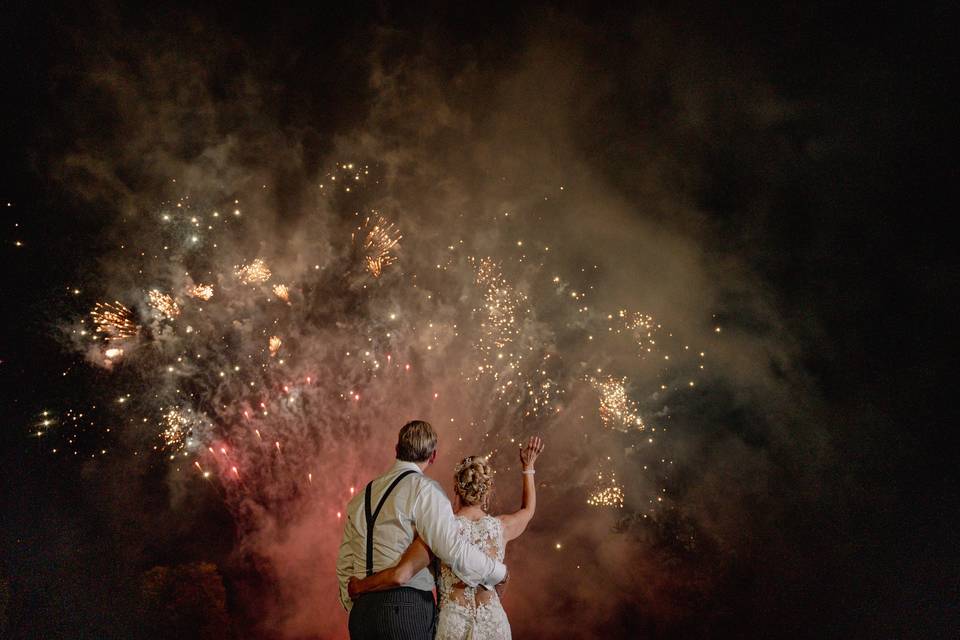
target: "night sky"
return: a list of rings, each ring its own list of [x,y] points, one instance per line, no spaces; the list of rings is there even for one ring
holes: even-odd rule
[[[652,309],[690,337],[705,327],[717,358],[694,396],[675,404],[662,446],[678,467],[664,482],[671,507],[644,523],[633,497],[650,489],[624,456],[628,500],[622,514],[585,510],[579,468],[627,446],[621,435],[598,437],[581,452],[573,427],[541,418],[523,423],[547,438],[539,519],[507,558],[515,577],[505,603],[516,637],[702,638],[737,637],[956,638],[960,572],[953,523],[957,509],[950,335],[956,311],[956,247],[946,225],[956,208],[955,106],[950,95],[956,18],[945,3],[857,10],[810,2],[750,10],[668,3],[603,9],[592,3],[469,8],[422,2],[418,9],[383,4],[287,10],[276,5],[128,8],[115,4],[47,6],[13,2],[0,17],[4,90],[0,187],[3,323],[0,353],[2,403],[0,638],[345,638],[345,618],[330,595],[335,578],[328,551],[340,524],[318,535],[318,559],[307,556],[318,517],[300,493],[270,498],[285,546],[265,544],[263,521],[228,489],[196,488],[123,428],[87,431],[63,452],[34,434],[45,410],[58,414],[114,397],[115,372],[93,363],[66,333],[99,300],[122,296],[124,224],[146,230],[149,214],[187,189],[214,202],[242,196],[268,213],[278,269],[294,269],[283,257],[305,250],[317,184],[335,162],[356,157],[384,176],[375,197],[398,217],[408,247],[394,273],[433,264],[432,249],[447,226],[507,264],[515,232],[555,245],[569,265],[604,263],[591,304]],[[386,467],[398,419],[371,408],[378,461],[336,445],[358,480]],[[531,217],[496,236],[483,216],[507,206]],[[597,567],[581,576],[543,548],[563,538],[567,552]],[[144,582],[158,571],[180,571],[170,594],[146,597]],[[580,327],[558,319],[550,335],[558,352],[576,341]],[[198,604],[182,584],[220,588],[221,606]],[[322,228],[349,235],[351,220],[338,218],[337,201],[324,210]],[[302,558],[316,563],[313,577],[283,575]],[[349,298],[331,319],[355,318],[357,299]],[[328,458],[316,474],[326,482],[341,469]],[[232,246],[238,253],[258,235],[253,227]],[[434,475],[443,482],[455,459],[450,453]],[[540,319],[568,317],[544,303]],[[566,407],[585,398],[569,391]],[[180,597],[179,614],[163,614]]]

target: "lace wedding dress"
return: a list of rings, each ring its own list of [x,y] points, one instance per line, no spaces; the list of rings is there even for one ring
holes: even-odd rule
[[[440,608],[436,640],[511,640],[511,631],[507,617],[495,590],[487,590],[482,587],[471,588],[464,585],[445,563],[440,568],[439,596]],[[460,535],[464,536],[475,546],[486,552],[488,556],[503,562],[505,547],[502,524],[499,519],[486,515],[474,521],[461,517],[457,518],[460,528]]]

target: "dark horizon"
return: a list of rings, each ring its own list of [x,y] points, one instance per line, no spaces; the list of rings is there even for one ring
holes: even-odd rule
[[[297,487],[262,500],[299,526],[276,526],[285,544],[264,541],[264,525],[224,487],[191,488],[106,405],[137,386],[114,388],[117,373],[82,350],[66,330],[97,301],[133,288],[118,249],[127,229],[150,230],[146,215],[190,189],[215,206],[236,197],[270,213],[236,239],[231,258],[275,232],[277,270],[291,272],[308,249],[336,267],[356,209],[371,201],[399,219],[407,249],[397,269],[431,268],[448,229],[507,264],[507,241],[539,239],[553,248],[571,289],[594,284],[572,267],[608,259],[589,304],[649,309],[716,356],[695,396],[672,396],[662,454],[678,462],[668,479],[642,476],[630,436],[612,432],[582,440],[570,425],[538,418],[518,422],[545,435],[548,487],[531,534],[513,550],[515,602],[506,604],[517,637],[745,637],[944,638],[956,636],[959,572],[953,524],[958,505],[949,393],[954,359],[946,331],[956,305],[956,250],[946,228],[958,171],[952,141],[953,16],[946,5],[861,11],[811,3],[746,11],[679,4],[626,8],[538,3],[507,8],[340,6],[306,10],[167,7],[148,12],[101,3],[85,8],[18,3],[4,11],[2,39],[5,83],[0,209],[4,213],[0,382],[4,395],[0,636],[14,638],[147,638],[191,628],[197,637],[280,638],[345,637],[307,606],[336,577],[288,577],[314,543],[305,532],[320,522]],[[393,411],[371,390],[381,408],[358,417],[372,450],[346,453],[350,437],[329,426],[330,450],[311,440],[298,464],[340,455],[359,479],[388,465]],[[631,490],[623,513],[584,511],[582,467],[629,449],[617,463]],[[343,195],[315,221],[316,182],[349,152],[380,177],[367,201]],[[553,318],[551,350],[583,363],[590,350],[570,347],[584,329],[516,267],[543,324]],[[310,317],[367,327],[358,280],[304,280],[303,292],[350,290]],[[448,281],[421,279],[452,314],[464,303],[468,268],[450,258]],[[562,537],[571,556],[592,562],[591,579],[557,583],[561,571],[541,547]],[[78,438],[33,435],[45,410],[62,417],[71,409],[88,412]],[[446,427],[449,446],[433,475],[442,482],[461,447],[496,446]],[[662,482],[672,497],[653,525],[632,498]],[[210,587],[163,630],[163,598],[191,598],[184,584]],[[397,411],[433,411],[432,422],[472,409],[403,401]],[[495,234],[486,214],[509,208],[528,218]],[[304,330],[289,341],[314,356],[324,335]],[[420,390],[430,388],[428,357],[411,347]],[[613,351],[599,360],[611,371],[643,379]],[[172,590],[151,600],[143,595],[149,579]],[[563,409],[585,407],[571,383]],[[325,483],[338,470],[325,459]],[[501,408],[494,421],[516,417]]]

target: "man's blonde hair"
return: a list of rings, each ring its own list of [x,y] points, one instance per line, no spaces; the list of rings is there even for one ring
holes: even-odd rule
[[[398,460],[413,462],[423,462],[429,459],[435,450],[437,443],[437,434],[429,423],[419,420],[407,422],[400,430],[396,450]]]

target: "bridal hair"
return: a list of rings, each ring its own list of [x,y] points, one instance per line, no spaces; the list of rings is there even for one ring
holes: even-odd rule
[[[436,449],[437,441],[437,434],[428,422],[415,420],[404,425],[400,430],[396,448],[397,460],[413,462],[426,462]]]
[[[454,481],[456,493],[464,504],[468,506],[477,505],[482,505],[486,503],[493,484],[493,469],[483,456],[472,456],[463,459],[455,468]]]

